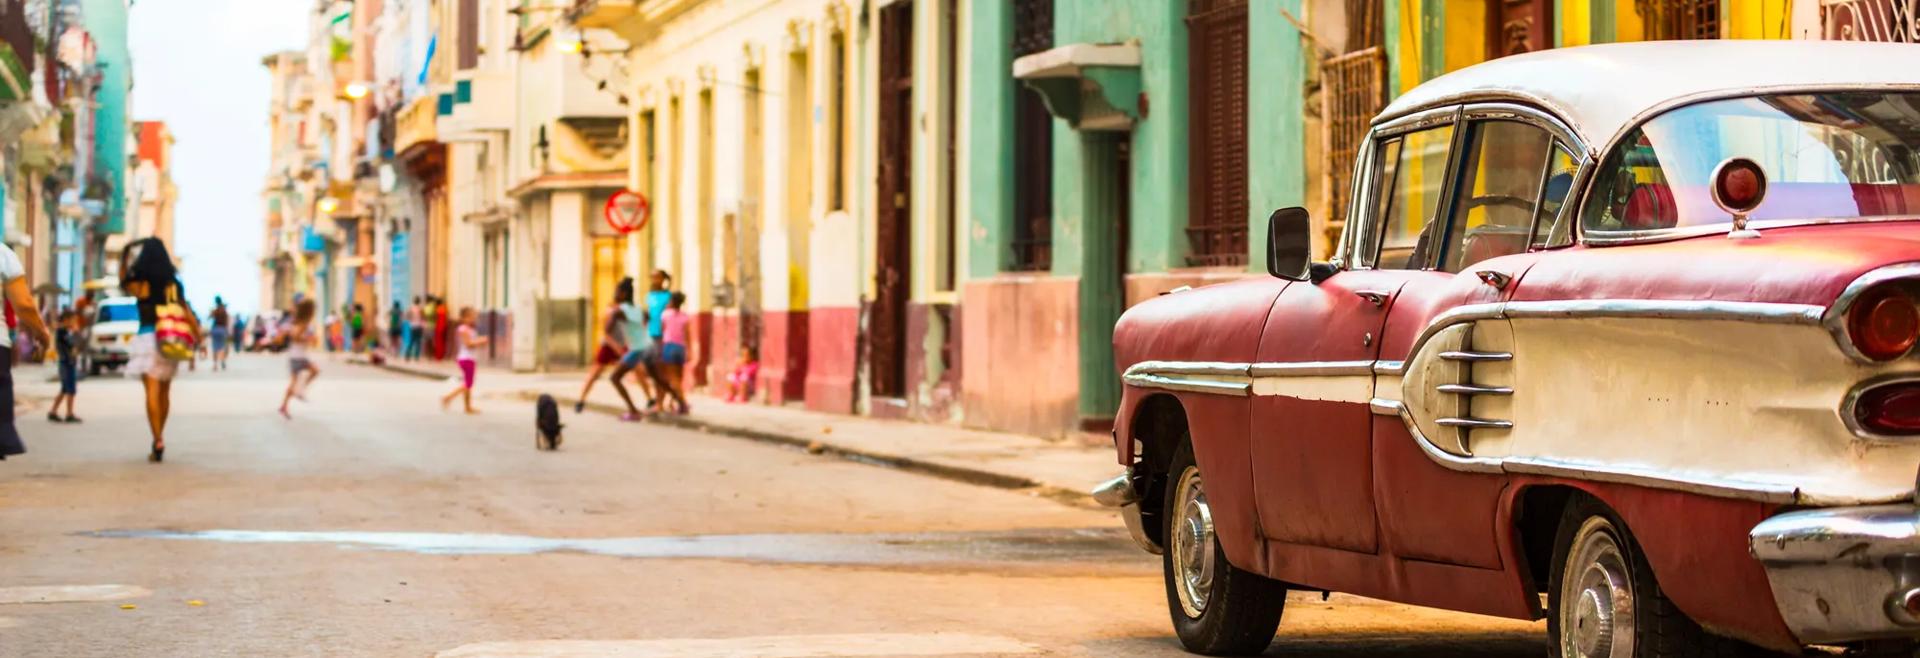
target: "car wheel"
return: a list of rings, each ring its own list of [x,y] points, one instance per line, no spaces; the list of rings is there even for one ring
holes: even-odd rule
[[[1166,549],[1163,553],[1163,569],[1169,608],[1177,636],[1189,651],[1209,655],[1240,655],[1260,653],[1271,643],[1284,608],[1286,589],[1278,582],[1235,567],[1228,562],[1216,536],[1204,483],[1189,446],[1183,446],[1173,461],[1166,490],[1164,510]]]
[[[1624,523],[1597,501],[1582,497],[1569,504],[1561,519],[1550,577],[1548,622],[1551,658],[1717,658],[1763,654],[1759,650],[1733,640],[1712,635],[1673,605],[1660,588],[1652,571]]]

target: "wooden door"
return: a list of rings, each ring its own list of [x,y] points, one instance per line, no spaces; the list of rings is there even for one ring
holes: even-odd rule
[[[592,301],[586,318],[589,352],[595,351],[604,338],[603,314],[613,303],[615,291],[619,280],[625,276],[623,239],[616,236],[594,236],[592,240]]]
[[[886,397],[903,397],[906,391],[906,308],[911,280],[910,227],[912,92],[912,1],[894,3],[881,11],[879,131],[876,296],[870,312],[869,335],[872,395]]]
[[[1489,59],[1552,48],[1552,39],[1549,31],[1552,26],[1552,0],[1490,0],[1488,24],[1489,28]]]

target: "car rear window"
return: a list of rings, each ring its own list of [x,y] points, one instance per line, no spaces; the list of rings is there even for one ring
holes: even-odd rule
[[[118,304],[114,305],[103,305],[100,310],[96,321],[100,323],[128,321],[138,321],[139,317],[137,305],[131,304]]]

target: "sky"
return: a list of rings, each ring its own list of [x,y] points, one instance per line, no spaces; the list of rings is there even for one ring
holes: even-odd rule
[[[269,160],[270,78],[260,59],[269,53],[303,47],[311,0],[137,0],[131,12],[130,39],[135,77],[131,116],[136,120],[165,120],[175,137],[173,176],[179,191],[174,252],[182,261],[182,282],[194,307],[205,311],[217,294],[239,313],[251,315],[259,304],[260,261],[265,217],[260,194]]]

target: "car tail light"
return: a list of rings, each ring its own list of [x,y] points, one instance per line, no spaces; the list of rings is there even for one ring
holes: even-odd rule
[[[1920,435],[1920,380],[1881,385],[1862,392],[1854,404],[1853,411],[1856,421],[1861,428],[1878,435],[1903,436]]]
[[[1867,292],[1856,301],[1848,312],[1846,325],[1849,338],[1860,353],[1873,360],[1884,361],[1898,358],[1908,353],[1920,337],[1920,310],[1905,292],[1892,286],[1883,286]]]

